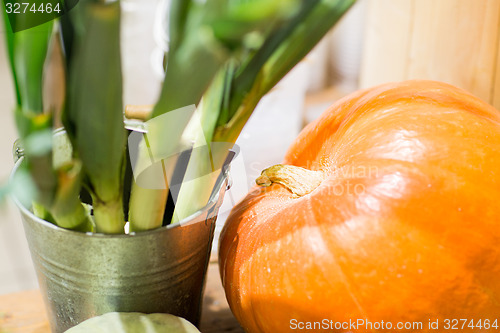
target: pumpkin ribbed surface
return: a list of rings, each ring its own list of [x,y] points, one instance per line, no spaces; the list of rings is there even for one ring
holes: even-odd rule
[[[428,319],[496,319],[500,313],[500,113],[490,105],[456,87],[434,81],[407,81],[388,84],[357,92],[337,102],[317,120],[306,127],[288,150],[284,164],[321,172],[323,179],[313,191],[298,198],[281,184],[254,188],[233,210],[221,235],[219,256],[222,280],[231,309],[247,332],[294,332],[290,323],[329,320],[340,322],[361,319],[377,322],[423,321],[423,332],[428,332]]]

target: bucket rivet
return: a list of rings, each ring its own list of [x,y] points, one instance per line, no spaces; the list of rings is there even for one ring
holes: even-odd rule
[[[13,148],[13,152],[12,150],[14,162],[17,162],[20,158],[24,156],[24,149],[20,141],[20,139],[17,139],[14,143]]]

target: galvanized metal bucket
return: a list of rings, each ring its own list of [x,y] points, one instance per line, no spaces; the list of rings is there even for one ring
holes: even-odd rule
[[[123,312],[170,313],[185,318],[198,326],[201,314],[201,307],[206,275],[218,210],[228,187],[227,169],[216,183],[211,199],[205,207],[182,222],[150,231],[127,235],[108,235],[76,232],[60,228],[33,215],[31,211],[17,202],[22,218],[26,236],[42,293],[44,298],[52,331],[57,333],[62,332],[89,318],[113,311]],[[13,173],[18,169],[23,159],[16,161]]]

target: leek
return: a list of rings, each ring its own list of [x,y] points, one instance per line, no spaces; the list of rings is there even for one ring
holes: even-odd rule
[[[124,202],[124,189],[129,186],[125,179],[127,151],[123,115],[120,45],[120,1],[83,0],[59,21],[64,53],[66,76],[66,96],[62,120],[73,150],[65,163],[54,163],[52,143],[52,114],[44,109],[42,97],[43,69],[54,23],[50,22],[14,34],[7,23],[7,43],[15,87],[17,103],[15,114],[17,124],[26,152],[26,165],[39,193],[32,206],[36,214],[66,228],[107,233],[123,233],[127,208],[131,231],[143,231],[161,226],[164,220],[175,222],[181,221],[204,206],[208,201],[223,164],[228,161],[228,149],[235,141],[260,99],[300,61],[353,4],[354,0],[172,0],[169,23],[169,47],[162,91],[147,123],[148,130],[139,143],[134,170],[137,182],[132,181],[130,197]],[[88,208],[79,200],[82,187],[91,195],[94,219],[90,218]],[[141,181],[148,172],[158,176],[155,186],[141,186]],[[167,211],[169,195],[175,203],[174,211]]]
[[[301,11],[295,16],[272,32],[266,39],[262,46],[252,55],[240,63],[237,68],[226,69],[223,83],[216,80],[203,97],[200,109],[204,119],[211,119],[205,123],[205,134],[208,142],[221,142],[234,143],[261,98],[285,76],[320,40],[350,7],[356,1],[352,0],[309,0],[302,2]],[[180,221],[204,206],[207,202],[216,178],[200,177],[194,181],[184,184],[178,197],[172,222]],[[204,159],[194,159],[190,162],[192,167],[204,168],[199,165],[209,163]],[[216,169],[220,168],[225,157],[219,155],[216,159]],[[212,121],[217,114],[217,122]]]
[[[125,222],[123,210],[123,176],[125,164],[125,146],[126,140],[123,119],[121,63],[120,59],[120,5],[118,1],[106,3],[100,1],[84,0],[70,12],[74,25],[74,32],[71,57],[69,64],[67,98],[63,121],[74,146],[75,156],[82,161],[85,174],[85,185],[92,197],[95,224],[98,232],[109,233],[123,233]]]
[[[245,50],[262,44],[269,29],[275,29],[298,11],[300,2],[296,0],[277,0],[273,1],[263,0],[215,0],[203,2],[188,0],[172,0],[169,23],[170,41],[166,73],[160,97],[152,112],[153,119],[175,110],[198,103],[210,84],[229,60],[245,56]],[[186,173],[195,179],[200,172],[198,165],[206,171],[205,163],[198,163],[199,160],[207,161],[206,150],[195,148],[207,146],[207,140],[201,127],[193,120],[194,124],[187,131],[183,132],[187,125],[178,122],[170,125],[173,129],[163,128],[158,131],[152,130],[148,135],[153,150],[160,145],[165,151],[177,152],[193,143],[195,147]],[[163,190],[141,188],[135,183],[132,188],[129,216],[131,230],[141,230],[161,226],[168,196],[170,175],[166,174],[164,181],[166,185]],[[147,159],[148,153],[144,151],[139,153],[139,160]],[[216,174],[208,177],[216,180]],[[156,157],[161,155],[153,152]],[[171,147],[165,150],[165,145]],[[173,168],[167,166],[168,171]],[[167,137],[162,133],[167,132]]]
[[[15,89],[17,105],[14,112],[16,122],[24,147],[26,161],[24,167],[28,169],[36,186],[37,194],[33,202],[33,211],[37,216],[53,222],[62,227],[88,231],[93,230],[93,226],[89,213],[85,209],[79,199],[81,172],[80,168],[73,168],[66,166],[55,169],[52,156],[52,113],[44,113],[43,98],[43,70],[49,45],[52,35],[53,25],[52,21],[27,29],[15,32],[17,28],[10,26],[8,17],[4,14],[7,48]],[[23,25],[25,17],[20,14],[12,23]]]

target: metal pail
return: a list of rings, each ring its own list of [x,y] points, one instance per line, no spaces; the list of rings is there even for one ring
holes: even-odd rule
[[[47,310],[49,321],[53,332],[62,332],[89,318],[113,311],[123,312],[170,313],[184,318],[196,325],[199,324],[205,280],[211,249],[217,214],[228,185],[227,173],[224,173],[215,186],[212,197],[205,207],[182,222],[153,230],[135,234],[109,235],[77,232],[60,228],[35,216],[27,208],[16,202],[21,212],[25,233]],[[15,173],[23,159],[17,161],[13,171]]]

